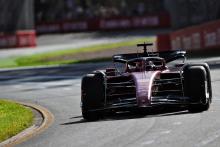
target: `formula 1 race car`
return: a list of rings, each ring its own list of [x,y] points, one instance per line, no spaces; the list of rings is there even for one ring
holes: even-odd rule
[[[87,120],[95,120],[100,118],[107,111],[120,111],[139,108],[141,109],[159,106],[176,106],[185,107],[190,112],[200,112],[208,110],[212,99],[212,94],[210,70],[208,64],[202,63],[194,64],[196,63],[185,63],[186,58],[185,57],[186,52],[181,50],[176,51],[158,52],[147,52],[147,46],[153,45],[144,43],[136,45],[144,47],[144,52],[142,53],[118,54],[113,56],[114,68],[108,68],[104,70],[95,71],[82,77],[81,90],[81,106],[83,118]]]

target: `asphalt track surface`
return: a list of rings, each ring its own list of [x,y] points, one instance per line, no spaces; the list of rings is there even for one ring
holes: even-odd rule
[[[41,105],[49,110],[54,114],[55,120],[51,127],[39,135],[17,146],[20,147],[77,147],[91,146],[98,147],[110,147],[114,146],[122,147],[147,146],[156,147],[160,146],[167,147],[204,147],[202,146],[216,147],[220,147],[220,90],[220,65],[212,65],[211,68],[212,83],[213,89],[213,102],[209,111],[198,113],[187,113],[189,112],[184,110],[164,111],[166,110],[153,111],[147,115],[143,116],[135,115],[131,113],[124,113],[106,116],[104,119],[93,122],[87,122],[82,119],[80,108],[80,93],[81,79],[82,75],[91,71],[98,69],[102,69],[112,64],[108,63],[102,63],[94,64],[83,64],[63,67],[59,67],[36,69],[28,69],[8,71],[0,71],[0,98],[7,98],[19,101],[33,103]]]

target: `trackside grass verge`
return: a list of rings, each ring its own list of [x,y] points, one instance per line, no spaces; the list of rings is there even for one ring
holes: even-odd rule
[[[5,100],[0,99],[0,142],[1,142],[17,134],[23,130],[27,128],[32,125],[33,121],[33,112],[29,109],[19,104],[15,103],[11,101]]]
[[[0,59],[0,68],[8,67],[12,67],[31,66],[50,65],[55,65],[70,64],[88,62],[92,62],[93,60],[94,59],[96,61],[94,62],[102,61],[102,60],[94,58],[90,58],[88,60],[88,57],[86,59],[80,58],[81,59],[75,58],[73,58],[80,54],[88,53],[87,57],[91,53],[95,53],[98,52],[105,51],[122,47],[134,46],[138,43],[149,42],[155,41],[155,37],[145,37],[147,38],[142,38],[126,41],[114,43],[102,44],[85,47],[74,49],[61,50],[50,52],[42,53],[38,54],[12,58],[8,59]]]

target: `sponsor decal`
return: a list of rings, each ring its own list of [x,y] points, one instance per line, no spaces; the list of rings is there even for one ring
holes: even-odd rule
[[[188,37],[183,37],[182,40],[183,44],[183,48],[187,50],[187,49],[191,49],[192,45],[192,41],[191,36],[186,36]]]
[[[201,37],[200,33],[193,33],[192,36],[192,47],[193,49],[197,49],[201,48]]]
[[[204,38],[205,41],[204,46],[207,47],[213,46],[217,45],[217,37],[216,32],[213,32],[207,33],[205,31],[204,35],[205,33]]]
[[[178,48],[181,47],[186,50],[201,49],[219,48],[220,46],[220,21],[218,20],[219,21],[207,23],[196,26],[190,27],[184,29],[178,30],[177,31],[170,34],[171,38],[171,45],[173,50]],[[182,38],[180,42],[178,38]]]
[[[85,21],[81,21],[83,22],[67,22],[63,23],[62,28],[64,31],[69,31],[76,30],[74,31],[81,30],[87,30],[88,28],[88,23]]]

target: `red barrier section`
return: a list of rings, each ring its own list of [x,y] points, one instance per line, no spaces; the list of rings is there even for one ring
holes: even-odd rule
[[[36,27],[37,33],[41,34],[48,33],[55,33],[68,32],[81,31],[102,30],[108,30],[123,29],[142,28],[163,27],[170,27],[170,19],[169,14],[165,13],[163,14],[152,15],[142,16],[120,17],[116,17],[103,19],[102,18],[98,19],[86,20],[74,20],[66,21],[51,23],[46,23],[38,24]]]
[[[171,48],[170,34],[161,34],[157,35],[156,41],[156,45],[157,51],[169,51]]]
[[[170,34],[171,40],[171,45],[173,50],[177,49],[196,50],[214,49],[220,47],[220,20],[216,21],[215,21],[200,25],[187,28],[174,32]]]
[[[36,46],[36,35],[35,31],[30,30],[28,31],[18,31],[16,32],[17,46],[15,47],[32,47]]]
[[[0,35],[0,48],[7,48],[24,47],[32,47],[36,46],[36,35],[35,31],[31,30],[27,30],[23,31],[18,31],[14,34],[7,35],[9,34],[4,34]]]

